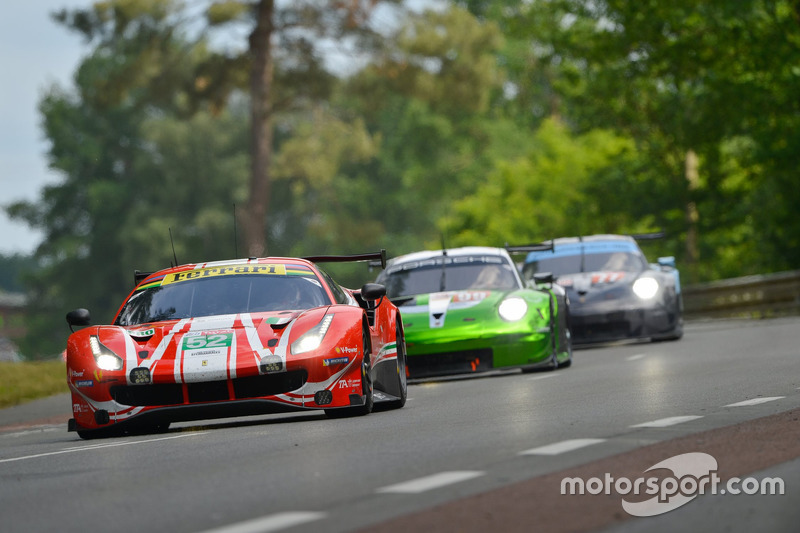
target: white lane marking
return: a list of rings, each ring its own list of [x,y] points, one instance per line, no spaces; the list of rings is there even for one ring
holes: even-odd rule
[[[449,471],[400,483],[377,489],[377,493],[398,493],[411,494],[420,493],[481,476],[485,474],[483,471]]]
[[[629,426],[633,428],[660,427],[666,427],[702,418],[702,416],[690,415],[685,416],[678,416],[665,418]]]
[[[636,354],[625,358],[629,361],[633,361],[641,359],[645,357],[645,354]]]
[[[756,398],[739,402],[726,405],[723,407],[736,407],[749,406],[756,405],[785,398],[784,396],[779,396],[777,397],[766,397]]]
[[[102,448],[123,446],[169,440],[191,436],[201,435],[208,432],[200,432],[198,433],[189,433],[172,436],[144,440],[119,442],[104,444],[97,444],[65,449],[57,451],[5,459],[0,459],[0,463],[4,463],[37,458],[57,455],[74,452],[94,450]]]
[[[282,512],[269,515],[259,518],[203,531],[202,533],[267,533],[277,531],[324,518],[327,514],[319,512],[294,511],[296,512]]]
[[[540,380],[541,380],[558,376],[562,374],[554,373],[550,373],[548,374],[544,374],[536,376],[530,377],[527,379],[531,381]]]
[[[567,440],[527,450],[519,453],[519,455],[556,455],[579,449],[588,446],[603,442],[605,442],[605,439],[591,438],[583,438],[581,439],[575,439]]]

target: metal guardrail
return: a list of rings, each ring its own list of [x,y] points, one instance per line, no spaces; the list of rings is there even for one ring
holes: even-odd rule
[[[686,286],[683,290],[684,314],[687,319],[714,318],[766,318],[800,314],[800,270],[770,274],[748,276]]]

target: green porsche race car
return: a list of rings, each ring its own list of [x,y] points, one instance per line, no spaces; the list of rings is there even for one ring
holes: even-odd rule
[[[572,358],[571,339],[568,321],[568,301],[564,289],[552,282],[552,277],[543,272],[525,286],[507,249],[486,247],[464,247],[412,253],[391,259],[376,280],[387,287],[387,297],[399,308],[404,327],[407,350],[407,371],[409,379],[490,371],[503,368],[520,368],[525,371],[571,365]]]

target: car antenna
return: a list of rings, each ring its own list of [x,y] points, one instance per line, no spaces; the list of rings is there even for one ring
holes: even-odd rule
[[[170,238],[173,254],[173,256],[175,264],[174,266],[178,266],[178,262],[177,257],[175,251],[174,243],[171,230],[171,226],[169,229],[168,227]]]
[[[444,233],[441,234],[442,248],[442,269],[440,281],[440,292],[444,292],[446,285],[446,269],[445,262],[446,264],[447,253],[445,245],[445,240]]]
[[[580,268],[580,272],[583,273],[585,272],[585,248],[583,242],[583,237],[579,235],[580,250],[581,254],[580,257],[581,261]]]
[[[236,219],[236,207],[234,202],[233,205],[233,221],[234,239],[235,253],[234,257],[239,257],[238,250],[237,230]]]

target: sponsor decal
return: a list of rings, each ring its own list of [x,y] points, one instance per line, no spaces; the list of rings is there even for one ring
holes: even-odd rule
[[[91,380],[79,380],[75,382],[76,387],[81,388],[93,387],[95,381]]]
[[[700,452],[690,452],[671,457],[647,468],[644,473],[661,470],[665,473],[639,477],[633,480],[623,477],[617,478],[606,472],[603,478],[593,477],[587,480],[580,478],[562,478],[561,483],[561,495],[595,495],[615,493],[621,497],[622,508],[630,515],[640,517],[648,517],[663,514],[678,508],[692,501],[699,495],[710,494],[783,495],[785,491],[784,479],[766,477],[762,479],[733,477],[723,483],[717,472],[718,466],[717,460],[709,454]],[[642,500],[641,495],[653,497]]]
[[[377,390],[373,391],[374,400],[377,401],[382,401],[391,399],[392,397]]]
[[[438,256],[424,260],[410,261],[390,266],[386,270],[386,274],[393,274],[398,272],[420,268],[441,266],[444,261],[444,265],[455,264],[494,264],[501,265],[505,264],[505,260],[499,256]]]
[[[454,303],[479,302],[481,301],[490,295],[490,291],[469,291],[467,292],[459,292],[454,294],[451,301]]]
[[[453,294],[448,293],[437,293],[429,295],[429,328],[439,328],[443,327],[446,316],[446,312]]]
[[[353,354],[357,353],[357,348],[353,347],[336,347],[335,350],[336,353],[344,353]]]
[[[600,273],[596,273],[592,275],[591,284],[612,283],[624,278],[625,272],[602,272]]]
[[[625,277],[625,272],[598,272],[591,275],[589,282],[590,285],[594,285],[608,283],[614,283],[621,280]],[[556,283],[564,287],[571,287],[576,286],[577,289],[588,288],[585,278],[583,281],[583,287],[577,287],[575,279],[571,277],[559,277]]]
[[[74,370],[70,368],[69,371],[69,376],[72,378],[79,378],[84,376],[84,370],[83,370],[79,372]]]
[[[191,357],[199,357],[212,356],[219,355],[225,353],[220,351],[219,349],[209,349],[205,350],[185,350],[185,355]]]
[[[161,285],[166,285],[174,283],[196,279],[228,275],[240,275],[244,274],[265,275],[286,275],[286,267],[282,264],[261,264],[257,265],[239,265],[212,267],[195,269],[166,275]]]
[[[356,387],[360,387],[361,383],[360,378],[351,378],[349,379],[343,379],[338,382],[338,388],[340,389],[351,388],[355,389]]]
[[[324,359],[323,362],[323,366],[330,366],[340,364],[345,364],[349,362],[349,358],[347,357],[340,357],[338,358],[334,358]],[[337,351],[338,353],[338,348]]]
[[[156,334],[155,328],[148,328],[146,329],[140,329],[133,331],[128,332],[130,336],[137,339],[141,339],[147,337],[151,337]]]
[[[142,330],[130,331],[129,334],[133,337],[138,339],[141,338],[145,338],[153,336],[155,333],[155,328],[149,328]]]

